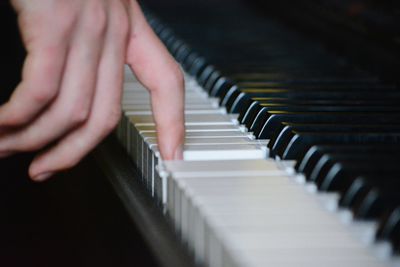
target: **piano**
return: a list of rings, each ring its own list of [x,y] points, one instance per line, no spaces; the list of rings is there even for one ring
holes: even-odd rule
[[[184,161],[162,161],[159,156],[148,93],[127,69],[124,87],[123,117],[116,131],[119,146],[112,140],[107,145],[120,156],[110,157],[108,150],[100,147],[99,159],[132,218],[145,218],[138,224],[152,244],[154,252],[175,266],[400,266],[400,164],[400,94],[399,87],[400,43],[399,4],[395,2],[322,0],[308,1],[242,1],[238,0],[206,1],[151,1],[145,3],[144,10],[151,26],[181,66],[185,74],[186,92]],[[161,232],[148,217],[166,221]],[[151,206],[150,212],[137,204],[141,196]],[[127,171],[134,164],[137,174]]]

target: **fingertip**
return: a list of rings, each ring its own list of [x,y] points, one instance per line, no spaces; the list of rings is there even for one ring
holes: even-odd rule
[[[9,124],[10,118],[11,117],[7,116],[8,105],[10,104],[6,103],[1,106],[0,107],[0,129],[3,128],[7,128]]]
[[[31,179],[35,182],[43,182],[47,180],[53,176],[55,174],[52,172],[46,172],[39,174],[31,177]]]
[[[37,158],[35,158],[31,164],[29,168],[29,175],[32,181],[37,182],[43,182],[54,176],[55,173],[56,172],[47,170],[39,165],[38,162]]]
[[[30,165],[29,170],[29,175],[33,181],[37,181],[39,182],[50,177],[48,174],[50,174],[50,172],[45,170],[42,165],[40,161],[40,159],[41,155],[35,157]]]
[[[0,107],[0,129],[7,129],[5,130],[17,128],[27,123],[31,118],[30,116],[21,116],[21,115],[20,111],[15,108],[11,106],[10,102],[9,102]]]
[[[176,148],[174,155],[174,158],[172,159],[177,160],[183,160],[183,147],[184,146],[180,145]]]
[[[158,139],[159,146],[161,155],[164,160],[183,160],[183,148],[185,132],[183,126],[181,131],[178,126],[170,130],[166,131],[161,129],[157,131]]]

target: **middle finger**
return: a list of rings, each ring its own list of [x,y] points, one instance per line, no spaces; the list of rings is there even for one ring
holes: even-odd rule
[[[0,139],[0,153],[4,151],[28,151],[40,149],[63,136],[72,129],[84,123],[89,115],[93,96],[94,89],[96,85],[98,64],[102,49],[107,21],[106,7],[104,6],[103,1],[87,1],[85,7],[81,12],[80,20],[70,42],[69,50],[65,72],[62,80],[60,92],[58,96],[45,112],[41,116],[24,128],[3,135]]]

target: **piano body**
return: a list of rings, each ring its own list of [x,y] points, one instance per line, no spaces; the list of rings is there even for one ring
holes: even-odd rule
[[[155,259],[160,266],[389,266],[400,266],[400,185],[398,160],[400,156],[400,49],[399,6],[397,2],[322,0],[305,1],[183,0],[151,0],[143,2],[145,12],[152,27],[184,70],[186,82],[186,123],[185,162],[162,162],[159,158],[148,93],[127,70],[124,88],[123,117],[115,133],[96,149],[93,154],[99,167],[109,179],[131,219],[133,227],[138,229]]]
[[[116,132],[120,142],[138,170],[139,182],[145,189],[157,212],[175,233],[174,237],[163,227],[165,235],[154,235],[159,227],[150,221],[139,223],[161,262],[174,266],[397,266],[400,241],[400,202],[398,168],[400,131],[399,118],[399,43],[398,4],[369,1],[281,1],[277,3],[234,1],[148,1],[146,10],[150,24],[185,71],[186,85],[186,138],[184,162],[161,162],[158,155],[156,137],[147,94],[133,76],[127,72],[123,104],[124,115]],[[137,210],[148,213],[138,200],[138,186],[127,173],[120,174],[123,160],[110,159],[106,149],[100,148],[99,157],[117,191],[134,220],[140,218]]]
[[[154,249],[161,259],[166,256],[164,264],[190,266],[399,266],[400,238],[399,150],[400,146],[399,37],[399,5],[393,1],[383,4],[376,1],[282,1],[270,3],[261,1],[147,1],[145,8],[150,24],[185,71],[186,87],[186,137],[184,153],[185,162],[163,162],[159,159],[155,132],[147,93],[128,71],[125,80],[123,106],[124,115],[116,132],[119,142],[139,172],[139,182],[157,211],[173,231],[175,236],[164,239]],[[108,159],[103,161],[102,166],[108,166],[109,176],[133,219],[137,215],[138,207],[130,175],[119,175]],[[149,240],[156,239],[152,226],[141,225]],[[170,244],[175,238],[180,244]]]
[[[198,266],[399,266],[400,236],[400,201],[398,171],[400,141],[399,45],[398,3],[382,4],[372,1],[325,1],[269,2],[259,1],[148,1],[145,8],[150,24],[185,71],[186,87],[186,137],[183,162],[163,162],[159,159],[154,123],[151,117],[148,95],[132,75],[127,72],[123,100],[124,115],[116,132],[120,143],[138,168],[141,183],[173,229],[181,247]],[[133,210],[128,199],[126,207]],[[119,190],[126,191],[123,186],[116,186]]]

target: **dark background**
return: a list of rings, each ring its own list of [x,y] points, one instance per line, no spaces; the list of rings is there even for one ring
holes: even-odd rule
[[[155,266],[154,262],[137,230],[133,228],[129,218],[106,178],[97,168],[91,156],[87,157],[81,164],[72,170],[57,176],[47,182],[39,184],[30,181],[27,175],[28,166],[33,155],[23,154],[0,160],[0,266],[139,266]],[[0,103],[5,102],[20,79],[20,72],[24,56],[24,51],[19,38],[15,14],[9,5],[8,1],[0,1]]]

